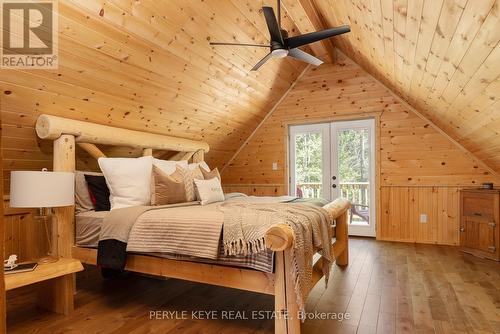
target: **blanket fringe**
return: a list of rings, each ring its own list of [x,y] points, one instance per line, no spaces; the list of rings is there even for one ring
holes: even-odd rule
[[[263,237],[250,241],[246,241],[241,238],[235,241],[228,242],[224,242],[224,251],[225,255],[233,256],[238,255],[245,255],[243,256],[251,255],[266,251],[265,238]]]

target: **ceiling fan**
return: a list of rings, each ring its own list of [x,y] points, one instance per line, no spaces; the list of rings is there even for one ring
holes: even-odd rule
[[[262,7],[270,35],[270,45],[255,44],[237,43],[211,42],[210,45],[229,45],[242,46],[263,47],[270,48],[270,52],[250,70],[255,71],[261,67],[265,62],[271,58],[283,58],[288,56],[316,66],[321,65],[323,61],[299,49],[299,47],[338,35],[350,32],[350,27],[346,25],[296,36],[288,37],[287,31],[281,28],[280,17],[280,0],[277,1],[278,17],[277,19],[272,7],[266,6]]]

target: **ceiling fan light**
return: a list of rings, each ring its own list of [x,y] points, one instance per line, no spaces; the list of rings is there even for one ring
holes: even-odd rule
[[[288,54],[288,50],[284,49],[276,49],[271,51],[272,55],[275,58],[283,58],[287,56]]]

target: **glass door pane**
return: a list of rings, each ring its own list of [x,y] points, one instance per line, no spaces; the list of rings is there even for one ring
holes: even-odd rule
[[[322,142],[321,133],[300,133],[295,136],[295,155],[296,159],[295,166],[296,193],[298,197],[309,198],[315,198],[322,197],[323,190],[322,187]]]
[[[329,124],[313,124],[309,125],[294,126],[290,127],[290,194],[294,196],[306,198],[329,198],[330,195],[328,178],[329,174]]]
[[[333,135],[332,155],[333,175],[332,194],[333,198],[342,197],[349,199],[352,204],[349,230],[351,234],[358,235],[371,236],[375,236],[374,195],[373,181],[374,173],[374,152],[373,148],[374,136],[374,124],[373,120],[364,120],[360,121],[354,121],[336,122],[332,123],[332,137]]]

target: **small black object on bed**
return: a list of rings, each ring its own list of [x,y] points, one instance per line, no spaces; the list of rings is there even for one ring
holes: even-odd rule
[[[110,199],[109,201],[110,192],[108,187],[104,176],[91,175],[85,174],[85,179],[88,185],[89,189],[89,194],[94,203],[95,207],[95,211],[109,211],[111,206],[110,205]]]

